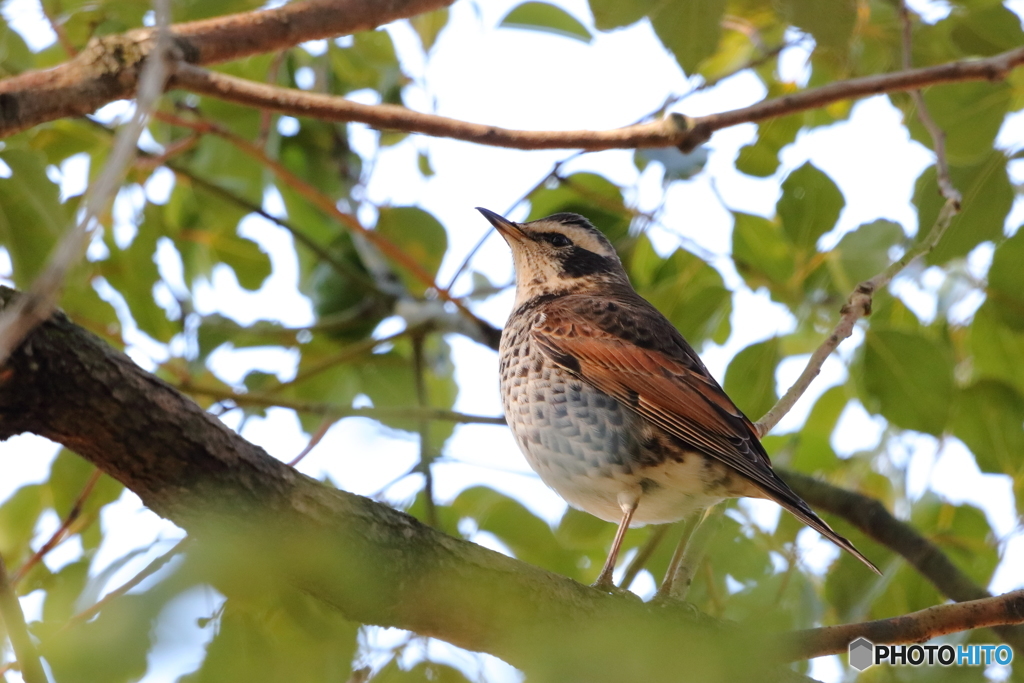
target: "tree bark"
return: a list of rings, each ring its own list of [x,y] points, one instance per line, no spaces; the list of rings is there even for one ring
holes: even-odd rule
[[[297,589],[326,602],[358,622],[406,629],[472,650],[491,653],[530,673],[535,680],[675,680],[684,669],[698,680],[807,680],[785,668],[768,664],[772,639],[695,618],[685,609],[647,605],[632,597],[606,594],[468,542],[447,536],[390,507],[325,485],[304,476],[240,437],[183,395],[59,313],[35,330],[0,371],[0,440],[28,431],[61,443],[136,492],[147,506],[186,529],[214,570],[211,576],[230,574],[230,585],[217,586],[229,595],[237,589]],[[741,640],[746,653],[762,652],[764,656],[734,657]],[[0,287],[0,301],[8,303],[16,292]]]
[[[305,41],[334,37],[372,29],[384,24],[449,5],[454,0],[308,0],[289,4],[276,9],[256,11],[173,25],[171,29],[177,58],[195,65],[214,64],[290,47]],[[46,121],[87,114],[112,101],[133,97],[144,60],[155,45],[155,28],[143,28],[93,39],[74,59],[51,69],[28,72],[0,81],[0,137],[4,137]]]

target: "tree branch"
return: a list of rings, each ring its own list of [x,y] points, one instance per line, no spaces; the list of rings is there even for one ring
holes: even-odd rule
[[[449,5],[453,0],[307,0],[268,10],[262,10],[173,25],[171,32],[176,47],[188,63],[206,65],[238,59],[290,47],[305,41],[327,38],[373,29],[381,25]],[[52,69],[32,71],[0,81],[0,137],[4,137],[47,121],[87,114],[110,102],[134,97],[142,65],[155,46],[156,32],[151,28],[139,28],[124,33],[95,38],[73,59]]]
[[[953,198],[947,200],[929,234],[880,273],[858,285],[842,308],[840,318],[832,332],[812,354],[804,370],[794,383],[772,408],[754,425],[759,437],[763,437],[788,413],[818,375],[825,360],[833,353],[840,343],[851,335],[856,324],[861,318],[870,315],[874,294],[885,286],[914,259],[929,253],[934,249],[959,210],[959,199]]]
[[[710,629],[669,608],[655,608],[626,597],[609,595],[427,527],[408,515],[365,498],[334,489],[301,474],[252,445],[162,381],[57,313],[35,331],[10,359],[0,381],[0,439],[28,431],[62,443],[134,491],[149,508],[187,529],[200,565],[211,567],[211,581],[226,595],[249,590],[297,590],[315,597],[361,623],[403,628],[473,650],[489,652],[522,669],[545,672],[539,678],[563,681],[568,671],[593,671],[592,681],[622,681],[639,674],[646,680],[674,680],[683,668],[708,682],[750,678],[749,661],[739,661],[727,648],[738,647],[733,631]],[[782,668],[759,671],[757,677],[766,680],[806,680]],[[16,296],[12,290],[0,288],[0,300]]]
[[[805,500],[814,507],[845,519],[871,538],[904,558],[945,596],[957,602],[973,601],[991,597],[990,593],[975,583],[964,573],[937,547],[908,524],[895,518],[880,501],[865,495],[835,486],[809,476],[780,468],[776,468],[788,484]],[[1003,641],[1011,645],[1019,652],[1024,652],[1024,627],[1003,626],[993,629]]]
[[[942,635],[985,627],[1024,623],[1024,590],[1017,590],[1000,596],[936,606],[901,616],[867,622],[792,632],[784,638],[781,656],[787,661],[805,659],[832,654],[845,653],[853,640],[863,637],[876,644],[920,643]]]
[[[378,129],[403,131],[457,139],[480,144],[527,150],[577,148],[591,151],[620,148],[677,146],[687,152],[708,140],[714,131],[744,123],[757,122],[824,106],[835,102],[888,92],[905,91],[943,83],[977,80],[1001,80],[1012,69],[1024,63],[1024,47],[987,58],[957,61],[937,66],[847,80],[757,103],[751,106],[707,116],[691,117],[673,114],[661,120],[604,131],[533,131],[513,130],[417,112],[394,105],[365,105],[337,97],[254,82],[188,65],[180,65],[171,86],[237,103],[295,116],[342,122],[361,122]]]

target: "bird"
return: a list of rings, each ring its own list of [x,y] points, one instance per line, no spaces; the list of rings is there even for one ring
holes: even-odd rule
[[[516,288],[512,312],[502,332],[499,348],[500,391],[506,420],[521,451],[540,479],[573,507],[618,525],[611,549],[594,586],[614,591],[613,574],[623,538],[628,527],[675,522],[730,497],[770,498],[880,575],[872,562],[829,526],[776,473],[752,423],[727,395],[680,332],[658,310],[635,291],[612,244],[588,219],[576,213],[559,213],[519,224],[485,208],[476,208],[504,239],[512,251]]]

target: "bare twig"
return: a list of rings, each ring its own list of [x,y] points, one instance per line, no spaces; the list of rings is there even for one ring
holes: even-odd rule
[[[138,139],[156,102],[164,88],[168,73],[167,56],[170,46],[167,28],[169,21],[168,0],[156,0],[154,4],[158,25],[155,58],[147,60],[142,70],[134,114],[130,122],[119,132],[102,173],[90,186],[85,199],[85,207],[77,225],[68,232],[57,245],[43,271],[36,279],[28,292],[0,315],[0,366],[6,361],[10,354],[35,327],[51,315],[56,305],[67,271],[81,259],[95,230],[94,223],[106,209],[116,193],[135,152]]]
[[[496,335],[501,333],[471,312],[462,301],[452,296],[448,290],[440,287],[420,263],[380,233],[363,226],[356,217],[340,210],[334,200],[293,173],[259,147],[220,126],[208,121],[186,119],[163,112],[156,112],[154,117],[169,124],[187,128],[197,132],[216,135],[228,141],[241,151],[251,156],[272,171],[283,182],[319,209],[374,245],[379,251],[408,270],[411,275],[442,299],[451,303],[478,327],[482,338],[490,345],[496,345]]]
[[[396,408],[375,407],[355,408],[333,404],[302,401],[287,399],[272,394],[252,392],[239,394],[226,389],[185,384],[180,384],[176,388],[185,393],[200,396],[205,396],[219,401],[230,400],[239,405],[259,407],[282,407],[305,413],[323,415],[339,419],[347,417],[364,417],[381,420],[390,419],[416,420],[425,419],[471,424],[506,425],[505,418],[473,415],[435,408],[422,409],[418,407]]]
[[[72,525],[79,517],[86,501],[94,489],[102,474],[99,469],[95,469],[79,494],[62,524],[40,548],[21,566],[13,574],[11,580],[15,585],[21,581],[29,571],[55,547],[65,540]]]
[[[75,57],[79,52],[75,45],[71,42],[64,27],[51,13],[48,9],[45,2],[40,2],[40,7],[43,14],[57,38],[58,42],[69,57]]]
[[[97,614],[112,601],[126,593],[159,570],[176,555],[181,552],[190,541],[190,537],[185,537],[164,554],[155,559],[139,573],[116,589],[107,594],[92,606],[74,615],[60,628],[61,632],[81,623],[88,621]]]
[[[789,412],[820,372],[824,362],[840,343],[850,336],[858,320],[870,314],[874,294],[889,283],[911,261],[932,251],[935,247],[959,210],[959,202],[948,198],[928,235],[883,271],[858,285],[841,310],[840,318],[832,332],[812,354],[804,370],[795,382],[771,409],[754,425],[759,437],[764,436]]]
[[[289,466],[295,467],[300,462],[317,446],[327,433],[331,427],[337,422],[339,418],[329,416],[324,419],[305,447],[294,459],[289,462]]]
[[[945,135],[930,116],[920,90],[911,88],[910,93],[917,107],[917,115],[931,135],[936,155],[937,179],[941,193],[946,201],[927,236],[883,271],[872,278],[859,284],[841,311],[840,319],[830,336],[815,350],[803,372],[786,393],[755,426],[759,436],[767,434],[796,403],[819,373],[824,362],[840,343],[851,335],[855,325],[860,318],[870,314],[874,294],[886,285],[907,265],[916,258],[933,250],[960,209],[962,198],[960,193],[952,184],[945,152]],[[910,68],[911,46],[911,19],[904,0],[900,0],[900,9],[903,26],[902,38],[903,46],[902,62],[905,74],[914,71]]]
[[[955,188],[950,178],[949,167],[945,149],[945,133],[932,118],[920,89],[914,89],[909,91],[916,108],[916,115],[928,132],[933,141],[937,170],[937,183],[943,198],[955,202],[958,211],[962,200],[960,192]],[[912,19],[905,0],[900,0],[899,9],[902,26],[902,66],[905,71],[911,69],[912,43]]]
[[[841,517],[862,531],[865,535],[903,557],[945,596],[959,602],[981,599],[992,596],[982,587],[975,583],[963,572],[934,544],[908,524],[895,518],[877,499],[833,485],[810,476],[778,468],[778,471],[799,495],[814,507]],[[997,627],[993,629],[1003,641],[1024,652],[1024,627]]]
[[[650,559],[672,526],[671,524],[663,524],[654,527],[651,532],[647,540],[627,566],[620,582],[620,587],[628,590],[639,573]]]
[[[999,596],[965,602],[940,605],[892,618],[860,623],[796,631],[785,636],[780,656],[787,661],[804,659],[846,652],[850,642],[862,636],[876,644],[919,643],[942,635],[986,627],[1024,623],[1024,589]]]
[[[578,148],[592,151],[604,149],[677,146],[687,152],[706,141],[714,131],[744,123],[757,122],[824,106],[839,101],[854,99],[886,92],[906,91],[937,84],[973,80],[1000,80],[1014,68],[1024,63],[1024,47],[987,58],[958,61],[936,66],[847,80],[757,103],[748,107],[705,116],[690,117],[674,114],[658,121],[602,131],[528,131],[507,129],[417,112],[393,105],[364,105],[341,98],[258,83],[188,65],[181,65],[174,78],[172,86],[244,105],[264,108],[294,116],[344,122],[357,121],[384,130],[396,130],[457,139],[481,144],[520,149],[549,149]]]
[[[23,611],[2,557],[0,555],[0,615],[21,670],[25,683],[48,683],[47,677],[43,669],[37,652],[27,628]]]

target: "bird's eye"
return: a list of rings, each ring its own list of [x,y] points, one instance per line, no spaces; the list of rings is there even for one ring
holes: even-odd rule
[[[552,233],[548,233],[544,235],[544,239],[552,245],[556,247],[565,247],[572,246],[572,241],[562,233]]]

